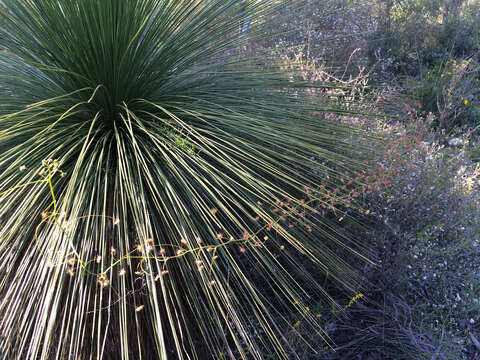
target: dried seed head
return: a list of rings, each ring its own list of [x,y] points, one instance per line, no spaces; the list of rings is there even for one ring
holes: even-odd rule
[[[106,277],[105,275],[99,275],[97,279],[97,282],[102,288],[108,286],[110,282]]]

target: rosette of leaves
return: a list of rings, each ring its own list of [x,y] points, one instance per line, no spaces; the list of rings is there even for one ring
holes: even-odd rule
[[[245,42],[265,39],[261,28],[286,4],[276,1],[261,1],[245,10],[238,0],[2,0],[0,23],[0,200],[0,350],[5,358],[40,359],[157,359],[263,358],[265,353],[288,359],[296,357],[284,334],[293,330],[289,314],[296,313],[315,332],[329,341],[317,320],[306,309],[306,303],[314,298],[334,302],[322,286],[326,272],[338,287],[355,294],[358,279],[337,249],[359,250],[360,245],[350,241],[336,224],[317,211],[329,201],[319,197],[319,189],[333,188],[336,179],[359,167],[358,148],[351,140],[352,130],[327,119],[322,113],[356,113],[351,104],[347,107],[325,96],[305,98],[305,88],[327,89],[329,85],[298,82],[264,53],[245,56]],[[238,35],[245,20],[254,13],[248,34]]]

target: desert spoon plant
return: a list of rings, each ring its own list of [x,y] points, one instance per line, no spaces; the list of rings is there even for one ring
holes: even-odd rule
[[[354,295],[359,281],[336,249],[349,249],[363,259],[361,245],[350,241],[333,220],[322,217],[318,209],[331,207],[336,179],[347,179],[341,172],[359,168],[358,146],[348,139],[353,131],[325,118],[321,113],[354,111],[322,99],[304,99],[304,88],[318,85],[295,81],[264,55],[243,57],[241,44],[249,37],[237,36],[246,18],[256,13],[249,28],[250,39],[262,37],[262,25],[285,4],[280,1],[261,1],[242,11],[242,2],[230,0],[1,0],[0,7],[0,351],[4,359],[170,359],[263,358],[269,354],[284,359],[297,358],[284,334],[295,331],[288,314],[297,313],[327,344],[332,344],[306,305],[312,298],[335,302],[320,284],[326,272],[337,286]],[[350,201],[349,191],[334,192],[341,201]]]

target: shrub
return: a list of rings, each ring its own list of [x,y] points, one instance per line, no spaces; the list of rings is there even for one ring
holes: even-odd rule
[[[480,112],[479,108],[480,92],[480,85],[479,81],[480,71],[480,66],[473,58],[456,61],[453,57],[448,57],[434,67],[427,69],[421,78],[417,85],[409,86],[412,91],[413,98],[419,99],[421,106],[421,110],[438,114],[438,121],[433,124],[445,130],[449,131],[458,126],[474,127],[480,123]]]
[[[403,350],[413,346],[412,355],[395,355],[392,359],[440,358],[445,359],[473,359],[479,353],[470,336],[478,337],[478,320],[480,316],[478,304],[478,281],[480,229],[479,214],[479,167],[471,162],[463,148],[441,146],[434,141],[434,133],[427,124],[433,120],[417,118],[390,126],[384,136],[392,139],[387,152],[379,162],[384,173],[391,178],[391,183],[381,192],[375,192],[367,200],[370,204],[369,208],[377,221],[371,236],[381,242],[381,263],[371,281],[379,288],[377,302],[385,303],[383,314],[379,316],[377,307],[362,309],[355,318],[359,334],[368,325],[367,332],[372,335],[369,340],[378,345],[392,342],[397,346],[407,339],[409,346],[403,346]],[[387,324],[388,331],[396,329],[397,334],[380,331]],[[377,317],[377,322],[371,325],[372,316]],[[466,135],[462,142],[467,146],[468,140]],[[368,319],[361,316],[363,310]]]
[[[405,1],[393,0],[377,0],[377,6],[373,8],[372,15],[376,19],[377,27],[370,38],[369,55],[371,64],[379,62],[384,69],[397,75],[406,74],[415,76],[420,73],[422,63],[428,67],[434,66],[450,55],[456,58],[466,58],[478,55],[479,45],[476,30],[480,20],[477,3],[463,0],[409,0]]]
[[[363,266],[369,285],[365,292],[369,297],[345,305],[345,312],[337,313],[312,306],[312,311],[319,313],[329,336],[334,340],[335,346],[313,356],[304,344],[298,343],[299,351],[304,351],[303,359],[383,359],[387,360],[406,359],[474,359],[478,357],[479,309],[480,221],[479,211],[480,199],[480,165],[471,163],[466,153],[460,148],[444,147],[434,142],[434,133],[426,121],[418,118],[388,125],[376,122],[381,136],[390,140],[377,160],[378,168],[375,173],[369,174],[372,191],[361,196],[366,202],[369,215],[357,219],[367,226],[362,236],[375,240],[379,259],[375,267]],[[309,329],[300,324],[301,335],[309,337]],[[466,136],[463,141],[465,148],[468,141]]]
[[[350,137],[357,132],[319,115],[326,112],[356,114],[352,104],[345,110],[334,96],[307,101],[302,96],[304,88],[326,86],[289,79],[268,57],[243,57],[242,44],[263,35],[260,25],[271,18],[282,2],[256,2],[245,10],[238,0],[184,1],[131,0],[4,0],[0,15],[0,184],[3,191],[0,206],[0,350],[5,358],[50,359],[262,358],[264,353],[292,359],[282,329],[293,328],[284,315],[296,311],[314,332],[328,340],[315,318],[305,308],[311,298],[334,301],[323,287],[324,275],[351,299],[362,281],[342,258],[342,248],[361,261],[368,261],[359,253],[365,249],[339,229],[337,220],[350,206],[356,183],[348,181],[350,172],[363,168],[359,160],[369,149]],[[255,13],[247,36],[237,36],[246,18]]]

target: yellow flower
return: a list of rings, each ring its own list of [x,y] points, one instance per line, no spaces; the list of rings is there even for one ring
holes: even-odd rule
[[[360,293],[356,295],[355,295],[350,301],[346,307],[345,307],[346,309],[353,305],[357,300],[365,296],[363,295],[365,294]]]
[[[468,104],[468,100],[466,98],[464,101],[464,105],[467,105]]]

